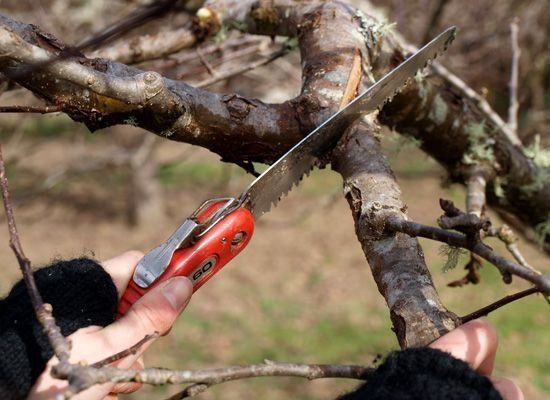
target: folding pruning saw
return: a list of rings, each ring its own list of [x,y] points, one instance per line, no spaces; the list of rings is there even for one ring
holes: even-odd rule
[[[246,247],[253,234],[255,222],[273,206],[312,169],[317,159],[334,146],[344,131],[351,123],[364,114],[375,110],[388,100],[411,78],[431,60],[444,51],[454,38],[456,29],[452,26],[419,50],[328,119],[293,147],[250,184],[238,197],[212,199],[205,202],[190,216],[186,219],[166,241],[146,254],[139,262],[119,305],[119,314],[123,315],[135,301],[156,285],[174,276],[187,276],[197,290]]]

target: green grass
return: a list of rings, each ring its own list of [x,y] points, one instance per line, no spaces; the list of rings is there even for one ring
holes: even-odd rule
[[[550,326],[549,306],[539,295],[508,305],[504,310],[496,312],[488,318],[496,327],[499,333],[501,349],[497,355],[496,366],[503,365],[509,366],[506,371],[511,374],[515,366],[525,370],[532,380],[535,386],[542,390],[550,393],[550,381],[549,377],[550,365],[550,336],[547,331]]]
[[[208,185],[215,186],[216,183],[220,184],[227,180],[231,175],[238,168],[225,163],[202,161],[184,161],[162,165],[158,170],[157,175],[162,184],[168,186],[183,185],[187,186],[202,185]]]
[[[217,179],[221,176],[221,167],[219,163],[197,162],[180,162],[178,163],[164,165],[159,168],[158,177],[162,183],[168,186],[183,184],[205,184]]]

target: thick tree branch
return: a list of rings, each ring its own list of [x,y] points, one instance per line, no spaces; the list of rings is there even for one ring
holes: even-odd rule
[[[406,207],[401,199],[401,193],[394,176],[376,138],[379,128],[374,124],[361,123],[354,126],[341,140],[333,155],[333,168],[343,176],[346,197],[354,216],[356,231],[367,258],[380,292],[385,298],[388,305],[395,332],[402,348],[426,345],[459,325],[458,318],[444,307],[439,298],[424,259],[423,253],[417,240],[405,234],[400,233],[385,235],[384,228],[389,218],[406,219]]]
[[[298,7],[294,3],[276,8],[278,24],[263,24],[265,16],[259,13],[255,2],[241,2],[230,7],[219,2],[218,6],[233,18],[239,13],[246,20],[249,13],[256,22],[249,25],[255,33],[299,35],[304,68],[307,73],[302,92],[297,98],[279,105],[268,105],[256,100],[248,100],[236,95],[219,95],[196,89],[179,82],[164,80],[154,73],[146,73],[106,60],[93,62],[83,59],[79,62],[64,60],[47,66],[44,73],[17,79],[20,83],[52,103],[65,105],[68,113],[75,119],[84,122],[92,129],[130,121],[165,137],[207,147],[229,161],[238,160],[271,162],[335,110],[330,106],[343,90],[363,44],[361,37],[349,35],[343,40],[340,34],[342,29],[353,31],[358,28],[358,23],[348,5],[337,3],[328,5],[321,3]],[[4,29],[0,33],[0,69],[9,74],[21,66],[43,62],[53,55],[31,44],[39,42],[33,29],[4,17],[0,21]],[[219,15],[209,10],[212,21],[224,20]]]

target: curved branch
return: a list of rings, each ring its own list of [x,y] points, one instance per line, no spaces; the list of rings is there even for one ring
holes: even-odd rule
[[[350,8],[346,4],[317,2],[300,5],[281,1],[268,9],[257,7],[260,2],[248,1],[229,6],[231,2],[215,2],[219,9],[227,13],[226,17],[212,11],[202,20],[207,25],[226,18],[240,18],[250,24],[250,31],[262,34],[295,34],[299,36],[304,70],[304,84],[300,96],[281,104],[272,105],[234,95],[221,95],[193,88],[181,82],[164,79],[152,72],[146,73],[112,61],[80,59],[59,61],[47,66],[40,74],[17,78],[18,82],[53,104],[62,103],[70,116],[94,129],[128,121],[171,139],[201,145],[219,154],[226,160],[271,162],[336,110],[341,97],[346,95],[346,85],[353,69],[360,65],[360,53],[364,43],[359,35],[341,36],[342,29],[352,32],[358,30],[358,22]],[[0,16],[0,69],[8,75],[18,68],[46,61],[55,55],[35,45],[41,42],[33,28]],[[266,18],[273,22],[264,24]]]

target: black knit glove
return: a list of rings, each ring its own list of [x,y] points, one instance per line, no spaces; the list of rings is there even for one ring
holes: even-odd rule
[[[69,335],[81,328],[93,325],[105,326],[113,322],[117,307],[117,290],[111,278],[98,263],[90,259],[82,258],[69,261],[61,261],[34,273],[38,288],[45,302],[50,303],[53,307],[53,314],[64,335]],[[8,296],[0,302],[0,399],[6,400],[17,399],[24,399],[34,383],[45,368],[47,362],[53,355],[53,351],[34,314],[24,283],[20,281],[13,288]]]
[[[445,400],[503,400],[488,378],[476,373],[467,363],[439,350],[430,348],[416,348],[391,353],[380,367],[368,378],[366,383],[353,392],[339,398],[339,400]]]

